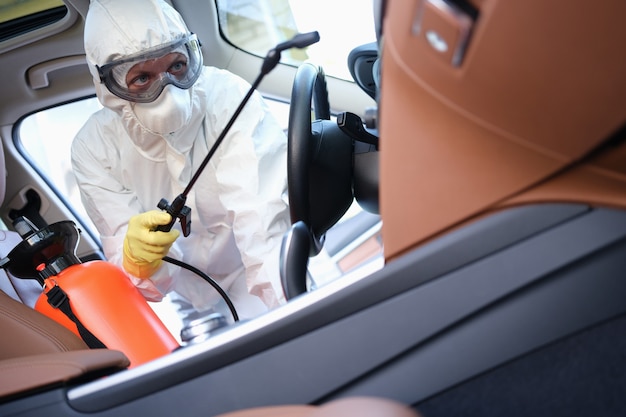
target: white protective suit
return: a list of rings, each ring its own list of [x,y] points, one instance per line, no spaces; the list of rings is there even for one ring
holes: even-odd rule
[[[169,84],[154,103],[139,104],[115,97],[101,82],[95,67],[167,42],[189,32],[180,15],[161,0],[92,0],[85,25],[85,48],[89,67],[94,77],[97,95],[104,108],[92,115],[77,135],[72,146],[72,163],[85,207],[100,233],[105,255],[109,261],[121,266],[123,242],[129,217],[155,208],[162,197],[172,202],[184,189],[249,89],[248,83],[229,72],[205,66],[198,80],[187,91]],[[290,223],[286,198],[286,136],[256,91],[186,198],[186,205],[191,208],[191,233],[187,238],[181,234],[170,250],[169,256],[183,261],[207,273],[228,293],[241,318],[250,318],[284,302],[278,267],[281,240]],[[165,262],[150,279],[130,278],[148,300],[157,301],[172,290],[185,297],[199,312],[210,308],[221,298],[211,286],[196,275]],[[143,127],[136,114],[152,108],[153,126],[174,126],[172,133],[158,134]]]
[[[42,286],[35,279],[22,279],[14,276],[3,269],[0,272],[0,290],[4,292],[12,298],[32,308],[43,291]],[[21,237],[18,233],[12,231],[0,230],[0,258],[6,257],[10,253],[13,248],[23,241]]]
[[[38,298],[43,291],[42,286],[35,279],[23,279],[13,276],[4,269],[0,269],[0,290],[4,292],[12,298],[33,308]],[[16,232],[5,230],[0,230],[0,258],[4,258],[19,244],[23,241],[20,235]],[[4,152],[2,146],[0,146],[0,202],[4,201],[6,186]]]

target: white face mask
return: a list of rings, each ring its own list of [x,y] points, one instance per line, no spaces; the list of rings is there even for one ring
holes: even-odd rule
[[[184,90],[169,84],[155,101],[148,103],[134,103],[133,112],[136,118],[142,126],[153,133],[161,135],[165,135],[177,132],[188,123],[191,117],[192,109],[190,90]]]

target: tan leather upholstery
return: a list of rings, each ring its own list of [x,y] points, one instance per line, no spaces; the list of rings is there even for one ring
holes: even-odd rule
[[[242,410],[219,415],[214,417],[309,417],[311,413],[317,407],[306,405],[284,405],[280,406],[275,406],[261,407]]]
[[[512,1],[500,0],[469,0],[479,10],[465,56],[459,67],[454,67],[428,43],[423,31],[415,35],[414,27],[422,0],[387,0],[383,27],[381,89],[379,108],[381,144],[380,149],[380,204],[386,260],[393,259],[417,246],[450,230],[497,210],[528,203],[567,202],[626,208],[626,151],[623,144],[595,151],[626,123],[626,61],[622,53],[626,27],[621,21],[626,12],[626,1],[594,2],[575,0],[564,3],[541,0]]]
[[[262,407],[232,412],[220,415],[215,417],[347,417],[351,416],[366,417],[419,417],[419,414],[407,406],[397,402],[387,399],[371,397],[354,397],[335,400],[319,406],[303,405],[291,405]]]
[[[88,349],[87,345],[73,333],[64,327],[36,311],[14,300],[0,290],[0,333],[2,337],[0,344],[0,359],[6,359],[34,355],[83,349]]]
[[[125,368],[130,364],[125,355],[120,352],[106,349],[89,350],[85,343],[72,332],[42,314],[14,300],[0,290],[0,397],[23,393],[46,386],[57,385],[78,377],[83,378],[89,374],[96,376],[103,375],[105,371],[109,372]]]
[[[91,374],[95,377],[125,368],[129,365],[129,361],[121,352],[105,349],[83,349],[63,352],[59,352],[14,358],[0,361],[0,397],[21,393],[42,387],[62,384],[73,379]]]

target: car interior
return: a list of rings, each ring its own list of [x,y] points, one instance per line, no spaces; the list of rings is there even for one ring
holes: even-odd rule
[[[289,101],[288,154],[289,202],[292,226],[282,241],[280,275],[287,303],[256,318],[219,329],[200,343],[190,344],[134,367],[124,351],[91,348],[71,330],[0,292],[0,415],[5,416],[312,416],[520,416],[623,415],[626,405],[626,174],[626,58],[619,52],[626,35],[626,3],[480,0],[374,0],[376,42],[355,46],[346,61],[353,83],[340,82],[312,60],[297,66],[278,64],[258,88],[265,94]],[[26,113],[95,94],[84,56],[81,31],[90,0],[64,0],[68,13],[53,35],[6,41],[0,52],[4,96],[0,108],[0,131],[6,180],[0,214],[8,228],[23,215],[43,230],[58,222],[81,219],[23,159],[13,139],[14,128]],[[365,276],[341,278],[318,288],[310,288],[307,266],[329,242],[333,229],[354,202],[382,223],[384,266]],[[223,42],[202,44],[207,64],[230,69],[252,82],[263,60]],[[219,39],[216,4],[208,0],[171,1],[200,39]],[[104,260],[95,236],[83,231],[75,255],[84,263]]]

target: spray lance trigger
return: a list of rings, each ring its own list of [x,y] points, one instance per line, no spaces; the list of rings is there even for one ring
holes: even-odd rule
[[[167,225],[160,225],[155,228],[155,231],[169,232],[178,218],[180,220],[183,236],[187,237],[190,233],[191,221],[191,209],[185,205],[186,199],[186,195],[180,194],[170,205],[166,199],[162,197],[157,206],[158,208],[167,212],[171,215],[172,219]]]
[[[281,52],[291,48],[304,48],[318,42],[320,38],[317,31],[306,33],[299,33],[289,40],[279,44],[276,47],[269,51],[263,62],[260,73],[252,84],[248,92],[215,142],[191,179],[189,183],[182,193],[175,198],[171,205],[163,197],[157,205],[159,209],[167,211],[172,217],[171,223],[164,225],[160,225],[154,231],[170,231],[177,218],[180,219],[182,232],[185,237],[189,236],[191,222],[190,215],[191,209],[185,205],[186,197],[213,155],[221,143],[248,101],[266,74],[267,74],[279,63]]]

